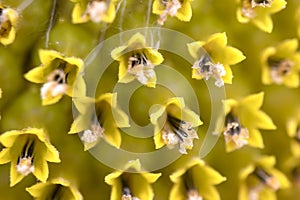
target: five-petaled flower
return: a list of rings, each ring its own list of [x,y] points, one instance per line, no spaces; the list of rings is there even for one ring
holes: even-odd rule
[[[170,148],[174,148],[175,145],[178,145],[180,154],[187,154],[187,149],[193,149],[193,140],[198,138],[197,132],[193,128],[201,125],[202,123],[198,115],[189,109],[185,106],[184,99],[180,97],[173,97],[165,102],[164,105],[158,105],[154,111],[150,114],[150,118],[151,122],[155,127],[154,140],[156,150],[166,145]]]
[[[123,83],[127,83],[132,81],[136,79],[141,83],[149,87],[155,87],[156,83],[156,75],[154,69],[155,66],[160,64],[163,62],[163,58],[161,54],[155,49],[148,47],[146,47],[146,43],[145,38],[142,34],[138,33],[132,36],[128,42],[128,45],[115,48],[111,53],[112,58],[120,62],[119,67],[119,82]]]
[[[25,74],[25,78],[30,81],[36,83],[43,83],[43,86],[41,88],[40,93],[42,100],[42,105],[47,105],[55,103],[61,99],[64,94],[72,97],[77,96],[85,96],[85,84],[81,73],[83,70],[83,63],[82,59],[74,57],[67,57],[61,53],[53,50],[39,50],[39,57],[41,61],[41,65],[31,70]]]
[[[152,10],[153,13],[159,15],[159,17],[157,21],[158,24],[163,25],[165,21],[166,21],[168,16],[174,17],[174,16],[178,18],[179,20],[187,22],[191,20],[192,14],[191,1],[193,0],[154,0]]]
[[[237,18],[240,23],[247,23],[251,22],[252,23],[256,26],[263,31],[270,33],[272,32],[273,26],[273,22],[270,15],[278,12],[286,7],[286,1],[284,0],[239,0],[239,6],[237,10]]]
[[[18,12],[15,10],[11,8],[6,7],[0,4],[0,43],[2,43],[4,45],[8,45],[14,42],[16,34],[16,26],[19,16]]]
[[[260,158],[255,162],[242,169],[239,174],[240,183],[239,194],[239,199],[242,200],[264,199],[273,200],[277,200],[275,192],[279,189],[283,189],[287,188],[291,185],[288,180],[283,173],[278,170],[274,168],[276,161],[274,156],[265,156]]]
[[[259,110],[262,105],[264,96],[263,92],[260,93],[251,95],[246,97],[240,101],[232,99],[228,99],[223,101],[225,109],[225,122],[224,129],[223,133],[225,138],[226,144],[226,150],[229,152],[242,147],[248,144],[253,147],[262,148],[264,146],[262,137],[260,131],[257,129],[261,129],[272,130],[277,128],[273,123],[271,119],[267,114],[260,110]]]
[[[84,149],[88,150],[98,144],[99,140],[102,138],[106,139],[109,143],[117,148],[119,148],[121,144],[121,135],[118,127],[129,127],[129,120],[126,114],[121,110],[117,106],[117,93],[105,93],[94,99],[87,97],[79,98],[74,100],[74,104],[80,113],[78,117],[74,121],[68,134],[78,133],[83,131],[81,139],[84,143]]]
[[[0,164],[11,162],[10,177],[10,186],[13,186],[22,180],[26,176],[32,172],[35,176],[35,177],[43,182],[45,182],[48,177],[48,168],[47,161],[51,162],[60,163],[59,152],[50,143],[43,129],[31,128],[27,128],[22,130],[15,130],[6,132],[0,135],[0,141],[5,147],[0,153]]]
[[[176,200],[203,200],[201,199],[210,200],[219,200],[220,198],[219,194],[214,186],[221,183],[227,179],[220,174],[209,166],[202,160],[196,158],[190,160],[185,166],[179,169],[169,176],[171,180],[174,183],[170,193],[169,199]]]
[[[281,84],[285,85],[289,87],[298,87],[299,85],[300,58],[300,52],[297,52],[298,44],[297,39],[288,39],[279,44],[279,45],[266,48],[262,53],[261,59],[262,65],[262,82],[265,84],[270,84],[275,83],[281,85]]]
[[[119,199],[126,200],[153,200],[154,194],[150,184],[155,182],[161,175],[161,173],[150,173],[142,171],[141,165],[139,159],[130,161],[126,164],[124,171],[118,170],[109,174],[105,177],[105,181],[108,185],[112,186],[111,195],[110,199],[113,200]]]
[[[288,136],[292,139],[290,147],[292,152],[294,156],[300,158],[300,118],[299,116],[297,117],[292,118],[287,121],[287,132]]]
[[[227,37],[225,32],[223,33],[217,33],[212,35],[205,41],[200,41],[194,42],[187,44],[189,53],[196,61],[192,67],[193,71],[192,72],[192,77],[196,79],[200,79],[205,78],[207,81],[211,76],[216,80],[215,84],[219,87],[223,86],[225,82],[231,85],[233,76],[230,66],[238,63],[245,59],[245,57],[242,52],[235,48],[227,45]]]
[[[83,200],[83,198],[81,194],[75,186],[73,185],[67,180],[63,178],[57,178],[51,180],[44,183],[38,183],[28,188],[26,188],[26,191],[30,193],[35,199],[57,199],[76,200]]]
[[[114,21],[116,14],[116,8],[118,1],[119,0],[70,0],[75,3],[72,13],[72,22],[75,23],[84,23],[89,21],[89,20],[95,23],[103,22],[107,23],[111,23]]]

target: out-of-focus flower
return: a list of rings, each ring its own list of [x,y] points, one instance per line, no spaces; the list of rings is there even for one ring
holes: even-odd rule
[[[98,143],[101,138],[105,138],[108,142],[117,148],[119,148],[121,144],[121,135],[118,127],[129,127],[129,120],[126,114],[121,110],[117,106],[117,93],[106,93],[101,95],[97,98],[95,100],[87,97],[78,99],[74,102],[76,106],[80,113],[78,117],[74,121],[68,134],[80,133],[79,132],[83,131],[83,136],[82,134],[81,139],[84,143],[84,149],[88,150],[93,147]]]
[[[298,118],[292,118],[288,120],[287,125],[287,131],[288,135],[292,138],[290,149],[291,147],[291,151],[295,157],[300,157],[300,119]]]
[[[31,128],[27,128],[22,130],[15,130],[6,132],[0,135],[0,141],[5,147],[0,153],[0,164],[11,162],[10,175],[10,186],[13,186],[22,180],[26,176],[31,173],[35,174],[35,177],[43,182],[45,182],[48,177],[48,168],[47,161],[51,162],[60,163],[59,152],[50,143],[43,129]]]
[[[231,84],[233,76],[230,66],[238,63],[245,59],[245,57],[242,52],[235,48],[227,45],[227,37],[225,32],[223,33],[217,33],[212,35],[205,41],[199,41],[188,44],[188,50],[190,54],[196,61],[193,66],[192,77],[196,79],[200,79],[205,78],[207,81],[211,76],[216,80],[215,84],[220,87],[224,85],[224,82]]]
[[[110,174],[105,177],[105,181],[108,185],[112,186],[111,195],[110,199],[113,200],[119,199],[126,200],[153,200],[154,194],[150,184],[155,182],[161,175],[161,173],[153,173],[141,172],[141,165],[139,160],[135,160],[133,161],[129,161],[125,167],[125,171],[116,171]]]
[[[225,112],[226,115],[223,135],[224,133],[226,144],[226,150],[229,152],[242,147],[247,144],[252,147],[263,148],[263,140],[260,131],[257,129],[261,129],[272,130],[277,128],[273,123],[271,118],[267,114],[258,109],[262,106],[264,95],[263,91],[261,93],[250,95],[239,101],[231,99],[224,100]]]
[[[44,183],[38,183],[28,188],[26,188],[26,191],[30,193],[35,199],[48,199],[75,200],[82,200],[83,198],[81,194],[76,187],[71,184],[70,182],[65,179],[61,178],[57,178],[52,180],[51,180]]]
[[[114,21],[116,14],[116,8],[118,1],[119,0],[70,0],[75,3],[75,5],[72,12],[72,22],[75,23],[84,23],[89,21],[89,20],[95,23],[103,22],[107,23],[111,23]]]
[[[252,23],[256,26],[263,31],[270,33],[272,32],[273,26],[273,22],[271,18],[271,15],[278,12],[286,7],[287,2],[284,0],[238,0],[239,5],[237,11],[237,18],[240,23],[247,23],[251,22]]]
[[[25,78],[30,81],[36,83],[43,83],[43,86],[41,88],[41,92],[42,104],[45,105],[53,104],[60,100],[64,94],[72,97],[77,96],[81,96],[85,95],[85,84],[81,74],[83,70],[83,63],[82,59],[74,57],[67,57],[61,53],[53,50],[39,50],[39,57],[41,61],[41,65],[31,70],[25,74]]]
[[[157,19],[158,24],[163,25],[165,21],[166,21],[168,16],[175,17],[182,21],[190,21],[192,16],[191,0],[154,0],[152,10],[153,13],[159,15],[158,21]]]
[[[119,82],[123,83],[127,83],[132,81],[136,79],[141,83],[149,87],[155,87],[156,83],[156,75],[154,69],[155,66],[160,64],[163,62],[163,58],[161,54],[155,49],[148,47],[146,47],[146,43],[145,38],[142,34],[138,33],[132,36],[128,42],[128,45],[115,48],[111,53],[112,59],[119,61]]]
[[[201,199],[210,200],[216,200],[221,199],[214,185],[220,184],[227,179],[221,175],[216,171],[212,168],[207,165],[202,160],[198,159],[193,159],[189,162],[183,167],[179,169],[172,174],[170,176],[171,181],[174,183],[170,193],[169,199],[176,200],[203,200]]]
[[[11,8],[6,7],[0,4],[0,43],[2,43],[4,45],[8,45],[14,42],[16,34],[16,26],[19,16],[18,12]]]
[[[276,162],[275,157],[271,156],[265,156],[258,159],[255,163],[251,164],[240,171],[239,177],[240,181],[239,200],[256,200],[260,199],[277,200],[275,192],[279,189],[283,189],[287,188],[291,185],[288,180],[283,173],[278,170],[274,168]]]
[[[296,12],[296,16],[297,26],[298,37],[300,38],[300,7],[299,7]]]
[[[184,99],[180,97],[175,97],[168,100],[162,105],[157,108],[150,116],[151,123],[155,126],[154,140],[155,144],[155,148],[158,149],[166,145],[170,148],[174,148],[175,144],[179,146],[179,152],[183,154],[187,154],[187,149],[192,149],[193,145],[193,140],[198,138],[197,132],[193,128],[201,125],[202,123],[198,115],[189,109],[185,106]]]
[[[300,58],[300,52],[297,52],[298,44],[297,39],[288,39],[279,44],[279,45],[266,48],[262,53],[261,59],[262,65],[262,82],[265,84],[270,84],[275,83],[281,85],[281,84],[285,85],[289,87],[298,87],[299,85]]]

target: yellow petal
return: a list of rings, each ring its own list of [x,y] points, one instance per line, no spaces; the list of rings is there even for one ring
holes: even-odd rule
[[[46,66],[50,64],[51,62],[52,61],[57,58],[60,59],[64,60],[62,54],[56,51],[52,50],[50,50],[40,49],[39,52],[39,57],[43,65]]]
[[[128,46],[121,46],[119,47],[118,47],[112,50],[111,55],[111,56],[114,60],[121,61],[121,57],[124,56],[125,53],[128,53],[126,52],[125,51],[127,47]]]
[[[83,14],[85,10],[84,9],[81,5],[80,3],[76,3],[74,6],[72,13],[72,23],[76,23],[75,24],[79,23],[83,23],[88,21],[88,18],[87,17],[83,17]]]
[[[57,163],[61,162],[60,158],[59,157],[59,153],[56,148],[47,142],[45,143],[47,150],[46,148],[45,158],[47,161]]]
[[[9,162],[11,161],[11,157],[10,150],[9,148],[4,148],[0,153],[0,164],[4,164]]]
[[[47,162],[45,157],[46,151],[43,147],[41,143],[37,143],[35,147],[35,152],[39,152],[34,155],[34,169],[33,173],[36,177],[38,179],[43,182],[47,182],[46,181],[48,177],[49,173]]]
[[[116,6],[117,0],[113,0],[111,1],[110,2],[109,7],[105,14],[104,15],[102,19],[104,22],[108,23],[112,23],[114,21],[116,14]]]
[[[142,176],[148,181],[146,182],[152,183],[156,182],[158,178],[163,174],[161,173],[142,173]]]
[[[24,175],[23,175],[19,173],[18,173],[16,168],[17,162],[16,160],[12,160],[10,170],[10,187],[12,187],[21,181],[24,177]]]
[[[285,58],[286,57],[290,57],[290,55],[295,53],[297,51],[298,45],[298,41],[295,37],[294,39],[289,39],[282,42],[276,47],[276,51],[278,51],[275,53]]]
[[[155,149],[157,149],[162,148],[165,144],[162,138],[162,133],[160,132],[156,132],[153,139],[154,139]]]
[[[120,148],[121,144],[121,135],[117,127],[113,124],[112,124],[110,120],[105,120],[103,125],[104,129],[104,136],[107,141],[112,145],[117,148]]]
[[[227,44],[227,37],[225,32],[221,33],[216,33],[210,36],[207,41],[204,47],[208,52],[210,54],[215,51],[223,49]]]
[[[54,97],[50,95],[49,95],[44,99],[42,99],[42,105],[45,106],[53,104],[58,102],[63,96],[63,94],[59,94],[61,95],[58,95]]]
[[[198,188],[200,189],[198,189],[200,194],[202,195],[204,199],[211,200],[220,200],[220,197],[218,192],[216,188],[208,185],[204,185],[204,186]]]
[[[187,0],[185,0],[182,4],[182,6],[178,11],[176,15],[177,18],[182,21],[186,21],[186,22],[191,20],[192,14],[192,9],[189,1]]]
[[[173,185],[170,192],[169,199],[176,200],[186,200],[186,194],[185,196],[186,191],[185,186],[181,178],[180,181],[177,182],[173,184]]]
[[[273,13],[279,12],[281,10],[285,8],[287,3],[286,0],[275,0],[272,2],[272,6],[269,8],[267,8],[268,12]]]
[[[162,14],[165,8],[161,2],[161,0],[154,0],[152,8],[152,12],[155,14],[159,15]]]
[[[1,135],[0,136],[0,142],[6,147],[12,147],[17,137],[21,134],[22,134],[22,131],[14,130],[12,131],[8,131],[4,133]]]
[[[153,65],[158,65],[162,63],[164,59],[162,55],[157,50],[149,48],[145,48],[145,51],[144,52],[147,58],[151,61]]]
[[[113,172],[109,174],[106,176],[105,177],[105,183],[107,183],[107,184],[112,186],[113,185],[114,185],[116,181],[122,174],[122,172],[120,171],[116,171],[114,172]]]
[[[249,130],[249,135],[248,144],[253,147],[262,148],[260,149],[264,148],[264,146],[263,139],[259,130],[255,129],[249,129],[248,132]]]
[[[135,196],[142,200],[152,200],[154,196],[153,190],[152,189],[149,183],[144,177],[139,174],[135,173],[129,176],[128,184],[133,196]]]
[[[72,124],[69,132],[67,133],[69,134],[73,134],[81,132],[81,131],[89,129],[89,126],[91,122],[91,118],[85,115],[81,115],[79,116],[74,120]]]
[[[271,17],[269,15],[263,14],[265,15],[259,15],[253,19],[252,18],[253,25],[254,23],[257,27],[263,31],[268,32],[266,33],[271,33],[273,29],[273,23]]]
[[[233,65],[238,63],[242,61],[246,58],[241,51],[236,48],[228,46],[229,47],[226,47],[222,53],[222,58],[220,58],[220,62],[224,65],[228,64],[229,65]]]
[[[25,74],[24,77],[29,81],[36,83],[44,83],[46,80],[44,71],[45,69],[45,67],[41,66],[42,67],[38,67],[34,68]]]
[[[119,69],[118,78],[119,76],[119,82],[122,83],[128,83],[134,80],[135,78],[136,77],[132,75],[127,72],[128,67],[127,63],[128,65],[127,59],[123,58],[120,62]]]
[[[243,23],[248,23],[250,20],[250,18],[244,17],[242,13],[241,8],[238,8],[237,11],[236,15],[237,17],[238,22],[242,23],[245,24]]]
[[[188,50],[191,56],[196,60],[198,60],[200,56],[200,51],[199,51],[203,45],[203,42],[196,41],[196,42],[189,43],[187,44]]]
[[[223,65],[226,72],[225,76],[222,77],[222,80],[225,82],[223,83],[232,84],[232,82],[233,76],[232,71],[229,65]]]
[[[133,47],[139,48],[144,47],[145,47],[146,43],[145,38],[141,33],[137,33],[135,34],[129,39],[128,46]]]
[[[265,168],[271,168],[275,165],[276,161],[276,160],[275,156],[264,156],[260,157],[256,162],[258,163],[256,164]]]
[[[36,198],[41,197],[41,196],[45,191],[50,184],[49,182],[45,183],[38,183],[28,188],[26,188],[26,191],[30,193],[30,195]]]
[[[295,119],[289,119],[287,122],[287,134],[290,135],[288,136],[292,138],[296,136],[296,132],[298,124],[298,121]]]
[[[240,103],[240,105],[248,108],[249,109],[257,110],[262,106],[264,97],[264,92],[260,92],[260,93],[250,95],[244,98]]]
[[[290,185],[291,185],[289,180],[288,179],[285,175],[286,174],[284,174],[278,170],[274,169],[272,169],[271,171],[270,169],[270,174],[271,174],[277,178],[279,180],[280,184],[280,188],[283,189],[290,187]]]

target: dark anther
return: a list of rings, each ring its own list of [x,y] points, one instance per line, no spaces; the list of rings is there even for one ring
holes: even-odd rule
[[[254,171],[254,174],[264,183],[266,183],[268,178],[272,177],[271,176],[271,175],[267,173],[267,172],[260,168],[256,168]]]

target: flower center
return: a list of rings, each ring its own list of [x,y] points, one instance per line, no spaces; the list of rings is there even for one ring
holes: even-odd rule
[[[62,199],[63,193],[64,193],[64,189],[65,187],[59,184],[55,184],[53,189],[51,193],[50,193],[48,198],[53,200],[57,200]]]
[[[17,165],[16,167],[18,172],[19,173],[25,176],[34,171],[33,160],[34,142],[34,140],[28,140],[25,144],[22,150],[21,154],[18,158]]]
[[[270,7],[273,1],[274,0],[251,0],[252,9],[253,8],[259,6],[264,8],[265,7]]]
[[[178,11],[182,6],[181,2],[179,1],[181,0],[162,0],[162,4],[164,5],[165,9],[161,15],[160,16],[157,22],[158,22],[159,25],[163,25],[166,20],[168,15],[172,16],[172,17],[176,15]]]
[[[154,66],[148,59],[145,54],[141,53],[135,53],[131,55],[128,60],[128,73],[137,77],[137,80],[143,84],[145,84],[149,81],[148,80],[155,77]]]
[[[192,127],[192,123],[183,121],[169,115],[167,117],[167,121],[163,128],[162,133],[162,138],[164,142],[169,148],[173,148],[174,146],[175,145],[179,143],[179,152],[183,154],[187,154],[186,149],[191,149],[193,146],[193,139],[197,138],[198,140],[198,136],[196,132]]]
[[[237,117],[232,116],[232,114],[228,114],[226,117],[225,122],[225,127],[226,125],[224,132],[225,140],[227,144],[230,142],[234,142],[234,143],[238,149],[245,145],[248,144],[248,138],[249,136],[248,131],[247,129],[242,127]]]
[[[99,123],[96,116],[94,118],[90,127],[90,129],[84,131],[83,136],[82,134],[81,140],[85,142],[90,143],[96,142],[99,138],[103,137],[104,129]]]
[[[139,200],[139,198],[135,197],[132,195],[130,190],[129,187],[123,187],[122,200]]]
[[[55,70],[47,76],[47,82],[42,86],[41,91],[41,95],[42,99],[45,99],[50,96],[51,97],[55,97],[57,96],[65,93],[69,87],[68,88],[67,80],[68,72],[66,75],[62,68],[60,68]],[[64,64],[60,64],[60,66],[62,65],[66,65],[66,63],[62,63]]]
[[[189,191],[188,189],[187,196],[187,200],[200,200],[204,199],[201,197],[196,189],[190,189]]]
[[[300,144],[300,126],[298,126],[296,130],[295,138],[298,143]]]
[[[282,83],[284,77],[290,74],[291,71],[294,64],[293,62],[287,59],[279,59],[269,58],[268,60],[268,64],[270,67],[270,75],[273,81],[278,84]]]
[[[256,168],[254,171],[254,173],[264,184],[270,188],[275,191],[279,189],[280,188],[280,184],[279,180],[275,177],[269,174],[264,170],[260,168]]]
[[[8,37],[9,33],[10,33],[12,26],[11,22],[9,21],[8,14],[6,9],[0,8],[0,37]]]
[[[105,14],[108,8],[107,2],[106,1],[98,0],[93,0],[87,4],[87,6],[86,10],[83,15],[83,17],[89,16],[91,20],[92,21],[96,23],[100,22]]]
[[[207,81],[210,77],[214,77],[216,80],[215,85],[219,87],[223,86],[224,84],[222,77],[226,75],[226,72],[223,65],[218,63],[219,64],[214,64],[211,60],[208,54],[203,55],[198,61],[196,61],[192,67],[192,68],[196,70],[196,75],[204,77]]]

